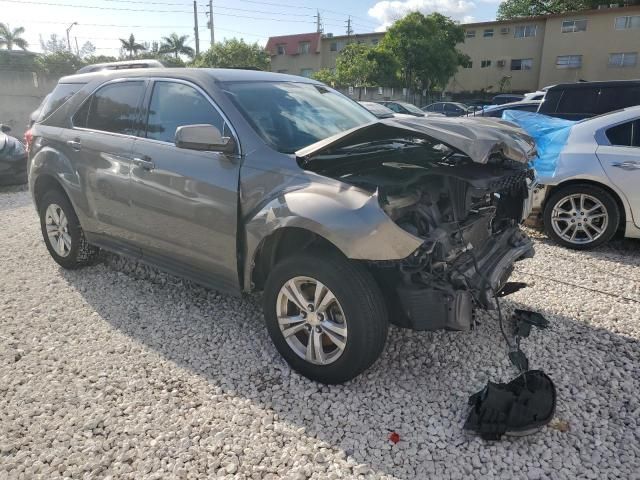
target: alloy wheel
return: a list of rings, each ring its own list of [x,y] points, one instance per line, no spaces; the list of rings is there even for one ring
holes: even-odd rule
[[[57,254],[61,257],[67,257],[71,251],[72,241],[69,231],[68,220],[62,208],[56,204],[50,204],[47,208],[45,215],[46,232],[51,245]]]
[[[553,231],[565,241],[575,244],[585,244],[593,242],[602,236],[608,228],[609,215],[605,206],[600,200],[593,196],[581,193],[575,193],[563,197],[553,206],[551,219]]]
[[[317,280],[310,277],[297,276],[287,281],[281,288],[278,294],[276,309],[277,318],[281,333],[289,346],[298,356],[311,363],[319,365],[327,365],[336,361],[342,354],[346,346],[348,331],[346,317],[340,304],[331,290]]]

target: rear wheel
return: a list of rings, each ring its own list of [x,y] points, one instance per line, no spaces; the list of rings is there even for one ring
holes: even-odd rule
[[[571,185],[561,188],[552,194],[546,203],[544,213],[544,223],[547,234],[558,243],[564,246],[575,249],[587,249],[596,247],[610,240],[617,230],[620,219],[620,214],[618,206],[612,195],[601,187],[586,185]]]
[[[67,269],[75,269],[92,263],[98,255],[99,250],[87,242],[76,214],[68,198],[61,191],[53,190],[44,194],[43,198],[39,203],[39,211],[42,235],[49,253],[58,264]]]
[[[274,267],[265,284],[264,307],[268,331],[278,351],[295,370],[313,380],[329,384],[342,383],[355,377],[373,364],[383,350],[388,330],[387,312],[381,293],[371,275],[361,266],[333,253],[301,253],[286,259]]]

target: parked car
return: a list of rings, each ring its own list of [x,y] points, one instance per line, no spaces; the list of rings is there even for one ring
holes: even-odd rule
[[[492,104],[497,105],[501,105],[507,103],[511,103],[521,101],[524,99],[524,95],[514,94],[498,94],[492,98]]]
[[[558,156],[556,170],[553,175],[541,175],[534,202],[534,216],[542,217],[547,235],[560,244],[575,249],[586,249],[598,246],[608,241],[619,231],[628,237],[640,238],[640,147],[640,105],[578,122],[572,126],[565,145]]]
[[[549,88],[543,101],[539,108],[538,113],[570,120],[579,120],[633,106],[640,105],[640,80],[625,80],[619,81],[581,82],[565,84],[559,84]]]
[[[471,116],[479,116],[501,118],[502,114],[505,110],[519,110],[532,112],[536,112],[540,104],[540,101],[522,101],[506,104],[489,106],[481,110],[470,113]]]
[[[392,110],[387,107],[376,102],[361,101],[357,102],[364,107],[369,111],[375,115],[378,119],[393,118],[406,118],[415,119],[427,117],[443,117],[443,115],[434,113],[425,113],[424,117],[417,117],[413,115],[404,114],[400,113],[396,113]]]
[[[385,106],[390,109],[395,113],[409,115],[419,117],[425,116],[423,111],[414,105],[407,102],[393,101],[381,101],[376,103],[378,103]]]
[[[532,243],[519,226],[530,205],[534,176],[528,164],[536,148],[531,138],[512,125],[481,119],[433,119],[433,124],[406,119],[379,120],[351,99],[314,80],[268,72],[216,69],[143,69],[75,75],[61,79],[51,98],[66,97],[58,91],[77,90],[66,102],[32,127],[28,182],[39,215],[44,242],[53,259],[64,268],[77,268],[92,263],[100,248],[126,255],[215,289],[234,294],[262,290],[266,325],[275,346],[292,367],[307,377],[327,384],[350,380],[371,365],[384,349],[389,321],[406,328],[470,330],[474,308],[493,309],[515,261],[533,255]]]
[[[437,113],[442,114],[448,117],[457,117],[466,115],[474,111],[466,105],[461,103],[453,102],[438,102],[422,107],[425,112]]]
[[[6,125],[0,124],[0,185],[25,184],[27,179],[27,154],[24,146],[17,138],[7,135],[12,129]]]

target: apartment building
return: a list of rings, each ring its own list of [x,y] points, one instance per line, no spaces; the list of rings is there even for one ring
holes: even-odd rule
[[[451,93],[486,91],[496,92],[500,90],[518,92],[533,91],[548,85],[581,80],[604,80],[640,78],[640,5],[632,6],[603,5],[599,9],[511,20],[464,24],[465,40],[458,48],[470,57],[470,63],[459,70],[449,83],[447,91]],[[322,68],[334,68],[337,55],[344,46],[352,41],[375,45],[382,39],[384,33],[373,33],[345,36],[333,36],[329,34],[312,33],[269,38],[266,49],[271,53],[271,70],[307,76]]]

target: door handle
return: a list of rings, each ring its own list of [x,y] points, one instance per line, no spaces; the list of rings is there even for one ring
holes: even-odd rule
[[[80,151],[81,149],[81,143],[78,138],[73,140],[70,140],[66,142],[74,151]]]
[[[149,171],[154,170],[155,166],[154,162],[148,157],[135,157],[131,160],[133,164],[142,168]]]
[[[629,171],[634,170],[639,170],[640,168],[640,162],[634,161],[625,161],[623,162],[616,162],[612,163],[613,168],[614,167],[621,168],[621,169]]]

